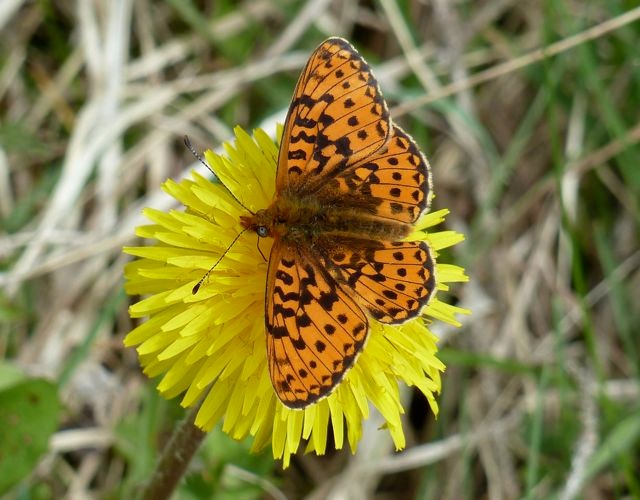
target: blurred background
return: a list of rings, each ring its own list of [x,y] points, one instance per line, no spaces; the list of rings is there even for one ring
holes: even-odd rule
[[[395,119],[415,137],[432,164],[435,186],[434,209],[449,207],[448,228],[463,232],[468,239],[441,259],[465,266],[471,282],[453,289],[449,300],[474,312],[458,330],[434,324],[446,369],[437,420],[419,394],[406,391],[407,452],[397,455],[375,416],[368,423],[358,453],[330,451],[325,457],[298,455],[286,471],[271,458],[271,451],[249,455],[250,442],[237,443],[215,429],[206,440],[177,496],[181,498],[611,498],[640,498],[640,307],[640,147],[640,10],[637,1],[503,0],[247,1],[141,0],[1,0],[0,7],[0,429],[0,490],[10,498],[120,498],[130,496],[150,472],[161,448],[183,412],[176,401],[163,401],[140,371],[135,351],[123,349],[122,338],[133,327],[122,288],[123,244],[132,245],[143,207],[170,208],[173,202],[159,191],[162,180],[186,176],[197,164],[181,140],[187,133],[198,150],[219,148],[237,123],[249,130],[259,125],[272,133],[286,113],[297,77],[311,51],[329,35],[346,36],[372,65]]]

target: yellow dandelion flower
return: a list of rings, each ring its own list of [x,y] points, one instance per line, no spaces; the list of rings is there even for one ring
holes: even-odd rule
[[[125,346],[135,346],[145,373],[151,377],[162,376],[157,389],[168,399],[182,394],[182,406],[189,407],[204,399],[194,423],[206,432],[222,420],[222,430],[237,440],[253,435],[253,450],[259,450],[271,443],[274,457],[282,460],[285,467],[304,439],[307,450],[322,454],[326,451],[328,429],[331,424],[336,448],[341,449],[346,440],[354,453],[361,435],[363,420],[368,417],[370,402],[381,413],[397,450],[405,446],[398,381],[414,386],[425,395],[435,415],[439,412],[435,396],[440,392],[443,364],[437,357],[436,338],[427,326],[431,318],[459,326],[456,315],[469,313],[433,296],[421,317],[395,327],[370,320],[368,341],[353,366],[329,395],[301,409],[292,409],[281,403],[272,385],[265,346],[265,288],[268,264],[262,256],[269,256],[271,240],[247,231],[240,236],[240,217],[268,206],[273,200],[278,146],[264,131],[257,129],[252,137],[237,127],[235,144],[225,144],[224,156],[207,150],[206,159],[226,187],[194,173],[191,180],[166,181],[162,188],[187,208],[166,213],[146,208],[144,213],[152,224],[137,228],[137,236],[156,242],[150,246],[126,247],[125,252],[137,258],[125,266],[126,293],[145,297],[129,308],[132,318],[148,318],[125,337]],[[427,242],[433,253],[463,241],[463,235],[452,231],[432,231],[433,227],[445,221],[446,209],[424,215],[407,239]],[[450,282],[468,281],[462,268],[436,261],[437,290],[446,291]],[[206,275],[196,294],[192,288]]]

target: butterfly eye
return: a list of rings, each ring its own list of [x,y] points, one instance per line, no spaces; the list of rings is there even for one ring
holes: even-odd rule
[[[257,233],[259,237],[264,237],[268,236],[268,231],[266,226],[258,226],[256,230]]]

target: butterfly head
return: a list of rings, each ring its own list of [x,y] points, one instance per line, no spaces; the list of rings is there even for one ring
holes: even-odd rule
[[[254,215],[241,216],[241,224],[243,228],[248,229],[256,233],[261,238],[274,236],[275,228],[274,220],[268,209],[258,210]]]

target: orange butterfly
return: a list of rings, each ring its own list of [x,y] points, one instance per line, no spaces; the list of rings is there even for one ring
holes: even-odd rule
[[[275,199],[269,207],[241,219],[242,226],[274,241],[269,259],[265,306],[268,366],[274,389],[281,401],[290,408],[303,408],[328,395],[340,382],[363,348],[369,329],[369,317],[388,324],[397,324],[419,315],[434,291],[434,260],[431,250],[424,242],[402,241],[412,230],[412,224],[427,210],[431,195],[431,181],[428,163],[411,138],[391,121],[388,109],[368,64],[348,42],[340,38],[330,38],[320,45],[311,56],[298,82],[286,120],[278,161]]]

